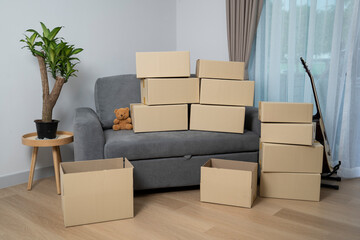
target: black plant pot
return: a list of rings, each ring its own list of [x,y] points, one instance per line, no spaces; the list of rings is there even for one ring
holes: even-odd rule
[[[36,122],[36,127],[39,140],[40,139],[45,139],[43,138],[52,139],[56,138],[56,134],[59,120],[53,120],[50,122],[44,122],[41,120],[34,120],[35,124]]]

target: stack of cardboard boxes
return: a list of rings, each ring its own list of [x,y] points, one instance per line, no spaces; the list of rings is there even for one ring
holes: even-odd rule
[[[261,177],[260,184],[260,196],[268,197],[316,201],[320,201],[320,191],[323,156],[323,146],[318,142],[314,141],[315,137],[315,125],[312,121],[313,105],[308,103],[289,103],[259,102],[259,119],[261,123],[260,156]]]
[[[244,81],[244,72],[245,66],[244,62],[232,62],[205,60],[197,60],[196,73],[197,77],[201,79],[200,104],[191,104],[190,126],[190,130],[197,130],[223,132],[243,133],[244,129],[245,111],[245,106],[253,106],[254,88],[254,81]]]
[[[172,131],[179,130],[188,130],[188,104],[193,103],[199,103],[199,78],[190,78],[190,52],[136,52],[136,66],[137,78],[141,79],[141,103],[131,104],[130,109],[133,125],[134,132]]]

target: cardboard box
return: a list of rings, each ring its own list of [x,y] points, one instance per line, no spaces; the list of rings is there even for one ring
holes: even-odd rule
[[[136,52],[136,68],[137,78],[167,77],[190,77],[190,51],[174,51],[172,52]]]
[[[188,129],[188,104],[176,105],[166,105],[150,106],[142,104],[130,104],[130,108],[133,127],[134,133],[143,132],[167,131],[184,130]]]
[[[254,98],[254,81],[238,81],[230,80],[208,79],[201,79],[200,103],[203,104],[231,105],[246,106],[253,106]]]
[[[198,130],[209,131],[222,132],[239,133],[243,133],[244,131],[245,111],[245,107],[231,106],[202,105],[196,104],[191,104],[190,125],[190,130]]]
[[[125,158],[116,158],[114,159],[107,159],[73,162],[64,162],[60,164],[61,184],[61,191],[62,207],[64,219],[64,223],[66,227],[91,223],[130,218],[134,217],[133,198],[133,165]]]
[[[258,165],[257,163],[238,161],[215,159],[209,159],[201,168],[200,198],[201,202],[206,202],[230,205],[251,208],[252,204],[256,198],[257,192],[257,173]]]
[[[260,196],[263,197],[279,198],[292,199],[303,200],[316,201],[320,201],[321,174],[299,173],[269,173],[261,172],[260,187]]]
[[[196,70],[196,76],[199,78],[208,78],[223,79],[244,80],[245,78],[245,62],[225,61],[203,60],[198,59],[197,61]]]
[[[261,146],[260,156],[261,162],[261,171],[266,172],[273,172],[314,173],[322,173],[323,153],[323,147],[320,143],[316,141],[312,146],[292,145],[279,144],[267,143],[262,143]]]
[[[261,142],[276,143],[290,144],[307,145],[312,145],[314,141],[315,137],[316,129],[316,123],[307,123],[301,124],[297,123],[295,124],[273,123],[261,123]]]
[[[313,118],[313,104],[309,103],[299,103],[277,102],[259,102],[259,120],[263,122],[268,122],[291,123],[311,123]]]
[[[142,103],[148,105],[171,104],[197,103],[199,103],[199,78],[177,78],[155,79],[151,79],[141,79],[141,97]]]

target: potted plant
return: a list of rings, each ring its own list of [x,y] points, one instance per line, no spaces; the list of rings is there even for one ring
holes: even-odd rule
[[[64,83],[66,83],[70,77],[75,76],[77,71],[75,67],[79,60],[75,55],[84,50],[73,46],[75,45],[71,45],[62,38],[58,38],[57,35],[62,27],[56,27],[51,30],[49,29],[41,22],[43,33],[41,34],[31,28],[25,31],[32,35],[30,36],[25,35],[25,38],[20,41],[26,44],[23,48],[28,48],[32,54],[37,58],[40,70],[42,87],[42,97],[43,101],[42,112],[42,120],[35,120],[39,140],[46,138],[51,139],[56,138],[57,125],[59,121],[52,119],[52,113],[61,91]],[[55,82],[51,91],[50,91],[47,71],[50,72]]]

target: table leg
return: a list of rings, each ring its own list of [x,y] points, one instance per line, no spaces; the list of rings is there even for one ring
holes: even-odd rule
[[[60,180],[59,165],[61,157],[60,159],[59,157],[60,153],[59,148],[58,146],[53,146],[55,147],[52,147],[53,160],[54,166],[55,175],[57,191],[57,194],[61,194],[60,185]]]
[[[38,147],[33,147],[31,162],[31,167],[30,169],[28,183],[27,190],[31,190],[32,186],[33,178],[36,162],[37,155],[38,151]]]
[[[56,146],[58,155],[59,163],[63,161],[62,160],[60,150],[60,146]]]

